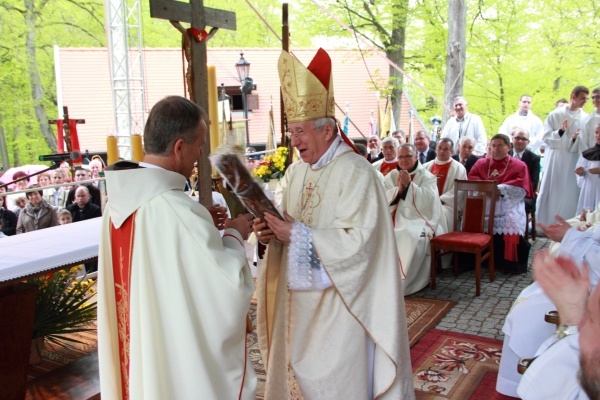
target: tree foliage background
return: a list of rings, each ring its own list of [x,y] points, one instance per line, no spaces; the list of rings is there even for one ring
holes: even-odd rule
[[[557,99],[569,96],[571,88],[579,84],[592,88],[600,86],[600,26],[596,23],[600,17],[600,5],[593,0],[580,0],[576,2],[550,2],[543,0],[467,0],[467,60],[463,93],[468,98],[470,111],[482,115],[488,134],[495,133],[505,117],[515,111],[520,95],[527,93],[534,97],[533,111],[543,118],[552,109]],[[0,154],[4,167],[35,162],[38,155],[55,151],[54,129],[43,120],[56,117],[56,95],[53,66],[53,45],[64,47],[105,47],[106,41],[103,1],[98,0],[0,0]],[[326,38],[327,46],[369,50],[318,8],[315,1],[345,23],[357,26],[358,36],[371,43],[374,48],[389,54],[402,50],[403,69],[441,100],[444,95],[448,0],[296,0],[290,4],[291,48],[315,46],[314,38]],[[238,31],[221,31],[209,43],[209,47],[279,47],[280,43],[243,0],[204,0],[205,6],[236,11]],[[410,81],[397,78],[389,84],[381,79],[381,71],[373,71],[373,89],[388,93],[394,88],[408,90],[423,120],[442,113],[442,106]],[[145,47],[180,47],[181,37],[168,22],[150,19],[148,0],[141,0],[144,43]],[[279,34],[281,23],[281,0],[248,0]],[[399,27],[403,31],[401,40],[393,34]],[[359,15],[373,16],[370,22]],[[591,104],[584,108],[590,113]]]

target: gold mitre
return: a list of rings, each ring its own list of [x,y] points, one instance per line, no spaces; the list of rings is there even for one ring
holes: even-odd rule
[[[286,51],[282,51],[278,63],[278,68],[284,105],[288,123],[307,121],[327,117],[335,118],[335,105],[334,101],[331,59],[325,50],[319,49],[308,67],[304,66]]]

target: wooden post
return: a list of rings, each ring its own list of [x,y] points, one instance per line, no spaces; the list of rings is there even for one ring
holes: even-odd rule
[[[74,179],[75,169],[75,165],[74,161],[81,160],[82,157],[80,148],[74,149],[73,146],[74,142],[79,147],[79,141],[77,136],[74,141],[71,136],[70,127],[70,122],[68,108],[67,106],[63,106],[63,119],[52,119],[48,120],[49,123],[58,125],[58,123],[62,123],[63,132],[64,138],[66,145],[67,153],[71,153],[76,150],[79,154],[75,160],[71,159],[70,158],[69,162],[71,173],[71,175]],[[75,124],[85,124],[85,119],[75,119]],[[61,147],[60,145],[57,147]]]
[[[291,165],[293,161],[293,149],[291,145],[291,141],[287,138],[286,134],[287,118],[286,120],[285,108],[282,95],[280,89],[280,107],[281,135],[281,146],[287,147],[288,149],[287,165]],[[282,49],[289,52],[289,26],[288,7],[288,3],[282,3]]]
[[[466,23],[467,5],[465,0],[450,0],[448,3],[448,33],[446,63],[446,72],[445,83],[443,123],[445,124],[450,116],[449,110],[453,110],[453,99],[463,94],[464,71],[466,62]]]
[[[150,0],[150,13],[152,18],[166,19],[172,21],[186,22],[191,23],[191,27],[202,31],[207,26],[236,30],[235,13],[231,12],[204,7],[203,0],[192,0],[188,3],[170,0]],[[191,60],[193,89],[194,97],[193,101],[209,114],[207,67],[207,58],[206,43],[191,39]],[[218,121],[211,121],[207,118],[207,124],[206,141],[202,149],[202,154],[198,161],[198,180],[199,202],[205,206],[212,205],[212,191],[211,168],[208,156],[210,152],[210,123],[218,123]]]

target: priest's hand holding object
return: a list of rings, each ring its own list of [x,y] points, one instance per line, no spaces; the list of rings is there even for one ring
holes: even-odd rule
[[[213,219],[214,223],[217,228],[217,229],[222,230],[224,229],[224,223],[225,221],[228,217],[227,212],[227,208],[217,205],[207,206],[208,211],[210,212]]]
[[[256,236],[259,242],[263,244],[268,244],[271,239],[275,239],[273,232],[269,228],[266,222],[259,218],[255,218],[253,221],[253,229]]]
[[[245,241],[248,237],[252,231],[252,227],[253,221],[252,214],[247,213],[239,216],[233,220],[229,219],[225,220],[224,225],[225,228],[231,228],[237,230],[242,236]]]
[[[282,221],[277,217],[269,213],[265,213],[265,219],[275,238],[280,241],[287,244],[291,243],[291,237],[292,233],[293,223],[296,222],[294,218],[290,216],[287,212],[284,212],[284,217],[287,221]],[[259,236],[260,241],[261,236]]]

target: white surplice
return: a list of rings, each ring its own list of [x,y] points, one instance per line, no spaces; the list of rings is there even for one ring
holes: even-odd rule
[[[600,174],[593,174],[587,171],[591,168],[600,168],[600,161],[590,161],[580,156],[576,166],[576,168],[580,166],[584,168],[585,172],[583,176],[577,176],[577,183],[581,190],[578,202],[576,215],[580,215],[583,211],[584,208],[589,211],[594,210],[597,205],[600,201]]]
[[[391,213],[395,211],[394,224],[394,232],[399,255],[401,260],[402,276],[402,284],[405,296],[414,293],[428,286],[430,277],[430,240],[433,236],[445,233],[443,225],[439,222],[444,219],[437,186],[437,178],[417,162],[417,167],[411,174],[412,180],[406,192],[406,197],[391,208]],[[384,185],[387,189],[386,194],[389,203],[397,197],[399,189],[396,184],[399,172],[395,169],[384,178]]]
[[[487,137],[484,125],[482,119],[477,115],[466,112],[462,122],[457,120],[457,117],[453,117],[448,120],[445,125],[440,138],[449,138],[453,140],[455,147],[455,151],[458,152],[458,147],[459,139],[466,136],[472,137],[476,140],[476,145],[474,150],[474,154],[480,156],[486,153]]]
[[[595,128],[600,122],[600,112],[594,110],[593,112],[582,119],[582,129],[580,133],[579,144],[579,151],[580,153],[587,149],[596,145],[595,132]]]
[[[579,155],[579,137],[573,141],[574,133],[581,128],[583,119],[587,114],[581,109],[571,113],[566,106],[554,110],[547,116],[544,126],[545,132],[542,140],[546,146],[544,172],[541,181],[536,210],[536,222],[548,225],[555,222],[555,214],[567,219],[573,217],[576,213],[579,194],[579,189],[574,171]],[[568,122],[568,128],[561,137],[558,132],[566,118]]]
[[[544,321],[545,312],[556,310],[556,307],[537,283],[533,283],[522,291],[516,300],[503,325],[503,331],[505,335],[496,389],[501,393],[510,396],[517,397],[517,388],[522,376],[517,371],[517,365],[520,359],[534,357],[540,346],[554,334],[556,327]],[[600,266],[596,260],[600,260],[600,224],[594,226],[583,232],[573,228],[568,230],[559,246],[559,254],[572,257],[579,266],[584,260],[589,266],[591,284],[595,286],[600,275]]]
[[[137,168],[111,171],[118,163],[105,171],[110,199],[105,210],[99,252],[98,311],[98,337],[101,393],[103,398],[117,400],[122,399],[117,314],[129,311],[129,394],[131,399],[191,399],[206,398],[221,399],[255,399],[256,376],[246,351],[246,317],[254,287],[240,234],[234,229],[225,229],[225,237],[221,238],[207,209],[184,194],[185,176],[160,168]],[[109,225],[119,227],[135,212],[133,250],[130,283],[129,305],[116,304]]]
[[[537,154],[539,151],[539,147],[543,144],[542,140],[544,132],[544,126],[542,120],[531,111],[528,111],[526,115],[521,115],[519,111],[507,117],[497,132],[511,137],[511,130],[516,127],[528,130],[530,143],[528,145],[529,149]]]
[[[440,199],[444,216],[440,223],[444,232],[450,232],[454,230],[454,201],[455,193],[454,189],[455,185],[455,180],[467,180],[467,175],[465,167],[459,162],[451,158],[449,161],[451,164],[444,185]],[[423,165],[425,169],[430,172],[434,163],[439,165],[444,164],[435,159]],[[458,204],[460,213],[462,213],[462,207],[464,204],[464,192],[459,194]]]

